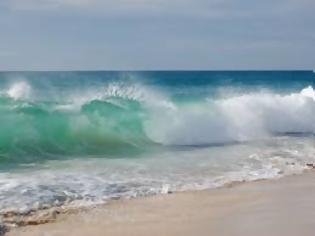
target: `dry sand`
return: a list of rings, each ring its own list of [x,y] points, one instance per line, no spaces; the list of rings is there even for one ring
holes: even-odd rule
[[[74,215],[62,215],[58,217],[56,222],[37,226],[30,226],[18,228],[8,233],[9,236],[108,236],[116,235],[131,236],[166,236],[170,235],[191,236],[245,236],[249,235],[256,236],[300,236],[315,236],[315,172],[312,171],[301,175],[286,177],[278,180],[254,182],[241,184],[231,187],[205,191],[197,191],[164,195],[128,200],[120,200],[104,206]]]

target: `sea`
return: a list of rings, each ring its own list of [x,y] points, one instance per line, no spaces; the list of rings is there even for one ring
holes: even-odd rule
[[[313,71],[68,71],[58,72],[0,72],[0,214],[10,211],[20,213],[57,206],[70,207],[94,206],[122,198],[129,198],[182,191],[211,189],[225,186],[234,183],[276,178],[301,173],[315,162],[315,75]]]

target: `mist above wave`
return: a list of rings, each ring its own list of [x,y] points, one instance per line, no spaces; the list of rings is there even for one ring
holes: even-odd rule
[[[59,92],[55,87],[48,91],[38,91],[26,81],[21,80],[10,85],[6,90],[2,90],[0,99],[7,99],[0,104],[1,122],[1,128],[6,130],[1,135],[0,149],[5,153],[13,150],[41,150],[41,152],[50,152],[70,150],[76,150],[83,153],[101,153],[121,146],[131,146],[135,148],[152,144],[171,145],[207,145],[223,143],[248,141],[265,138],[276,134],[297,133],[315,133],[315,90],[310,86],[296,92],[283,94],[265,90],[225,94],[215,97],[209,95],[196,99],[186,93],[187,98],[182,100],[164,91],[162,87],[150,87],[137,83],[112,83],[80,89],[75,88]]]
[[[188,145],[200,145],[204,144],[246,141],[263,138],[276,133],[315,133],[315,127],[314,119],[315,115],[315,96],[313,87],[307,87],[300,92],[283,95],[265,92],[251,93],[224,98],[207,99],[207,101],[202,103],[183,105],[174,109],[169,109],[160,116],[160,110],[153,110],[151,119],[146,127],[147,133],[152,139],[165,144]]]

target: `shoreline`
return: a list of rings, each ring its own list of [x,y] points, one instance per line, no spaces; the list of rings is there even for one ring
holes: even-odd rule
[[[95,236],[102,235],[186,235],[257,235],[278,235],[305,235],[313,235],[315,230],[315,172],[310,170],[302,174],[283,177],[283,178],[242,183],[215,189],[196,191],[178,192],[171,194],[159,195],[137,198],[128,200],[124,199],[113,201],[107,204],[81,211],[71,212],[54,215],[55,219],[40,225],[14,228],[5,235],[12,236],[27,236],[52,235],[56,236],[71,235],[91,235]]]

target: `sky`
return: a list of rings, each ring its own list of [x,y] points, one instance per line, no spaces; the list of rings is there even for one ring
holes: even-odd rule
[[[225,70],[310,69],[315,70],[315,0],[309,0],[156,0],[0,0],[0,70],[191,70]]]

